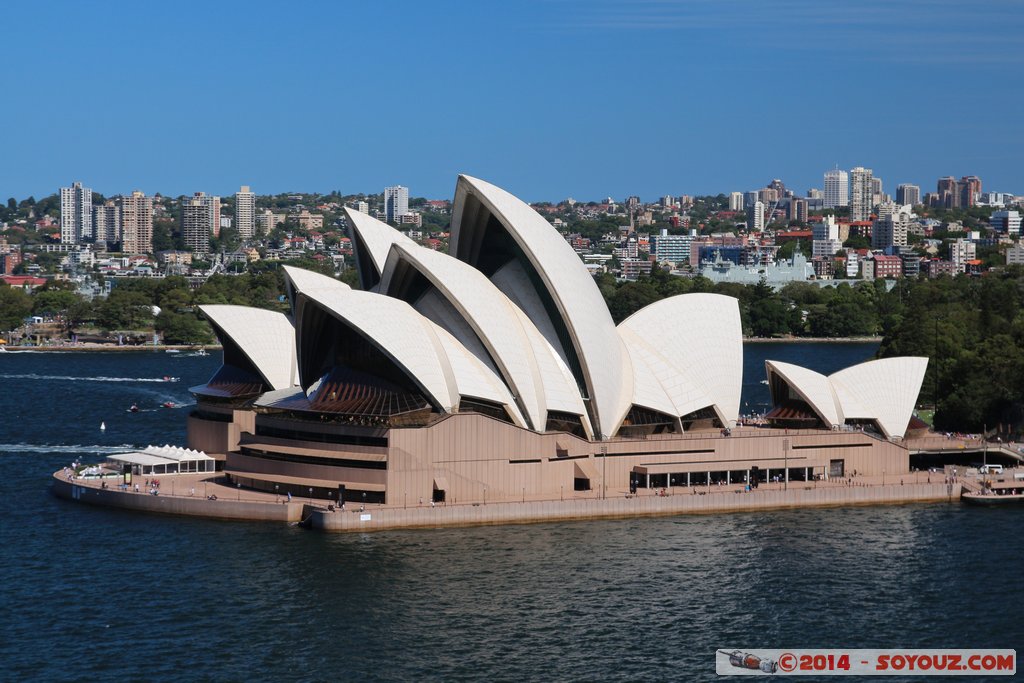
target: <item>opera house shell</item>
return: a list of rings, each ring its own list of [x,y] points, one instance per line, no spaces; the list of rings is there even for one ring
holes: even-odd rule
[[[737,299],[714,294],[688,294],[660,300],[615,326],[596,283],[563,237],[524,201],[482,180],[460,175],[455,192],[448,255],[422,246],[381,221],[351,209],[345,209],[361,290],[320,274],[285,266],[289,315],[247,307],[214,305],[201,307],[224,347],[223,365],[206,384],[192,388],[198,403],[189,420],[189,446],[217,454],[228,477],[241,486],[320,497],[397,504],[620,494],[636,487],[689,486],[770,476],[779,467],[805,478],[837,473],[835,462],[862,470],[906,468],[906,451],[897,444],[909,420],[924,371],[924,359],[876,361],[826,377],[783,363],[768,363],[769,382],[780,418],[793,424],[738,429],[743,366],[741,319]],[[787,451],[810,439],[799,456]]]

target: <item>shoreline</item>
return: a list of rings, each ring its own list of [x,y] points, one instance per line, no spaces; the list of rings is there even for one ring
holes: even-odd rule
[[[22,346],[12,345],[0,346],[0,354],[7,352],[13,353],[30,352],[65,352],[69,353],[82,352],[163,352],[168,350],[191,351],[202,349],[208,351],[219,351],[223,348],[218,344],[192,345],[155,345],[121,346],[97,344],[84,344],[72,345],[39,346]],[[833,343],[837,344],[860,343],[881,343],[884,337],[838,337],[834,338],[812,337],[793,337],[777,338],[743,337],[742,344],[782,343],[787,344],[816,343]]]
[[[211,351],[219,351],[223,348],[219,344],[196,345],[154,345],[150,344],[134,346],[127,345],[121,346],[97,344],[84,344],[70,345],[60,346],[18,346],[12,345],[0,346],[0,354],[9,353],[37,352],[41,353],[52,352],[140,352],[164,352],[168,350],[176,350],[185,352],[202,350]]]

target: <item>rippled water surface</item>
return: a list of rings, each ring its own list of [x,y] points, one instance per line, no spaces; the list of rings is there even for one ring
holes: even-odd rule
[[[592,680],[712,680],[717,647],[1018,647],[1024,631],[1016,604],[1016,576],[1021,569],[1020,510],[977,510],[946,504],[816,510],[327,536],[283,525],[234,523],[134,514],[63,502],[47,494],[48,474],[76,456],[88,460],[121,446],[183,441],[187,409],[160,409],[161,402],[190,403],[187,387],[206,380],[220,360],[152,354],[0,354],[0,454],[3,476],[0,659],[3,680]],[[830,371],[870,356],[873,346],[750,345],[746,369],[761,367],[766,356]],[[767,396],[756,374],[745,379],[745,401],[755,403]],[[144,412],[124,412],[134,401]]]

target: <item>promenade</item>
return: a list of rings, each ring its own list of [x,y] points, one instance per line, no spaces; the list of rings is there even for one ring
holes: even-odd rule
[[[117,479],[69,478],[64,470],[53,473],[53,493],[62,498],[82,503],[157,513],[245,521],[307,522],[312,528],[332,532],[353,532],[406,528],[420,528],[734,512],[809,507],[891,504],[959,500],[960,486],[948,483],[942,473],[919,472],[896,476],[858,477],[827,481],[763,483],[751,492],[740,485],[720,485],[641,489],[634,495],[625,490],[573,492],[552,500],[527,496],[470,504],[434,504],[420,500],[378,505],[347,502],[344,510],[325,501],[299,497],[293,498],[235,487],[218,475],[204,474],[168,475],[159,478],[158,494],[154,495],[152,482],[138,476],[131,486],[119,488]]]

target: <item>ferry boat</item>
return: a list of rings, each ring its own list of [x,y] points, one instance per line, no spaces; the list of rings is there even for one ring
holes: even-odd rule
[[[969,492],[961,494],[961,500],[965,503],[973,505],[990,507],[1019,505],[1024,504],[1024,493],[1018,493],[1016,489],[1003,489],[1009,492],[1004,493],[984,492]]]

